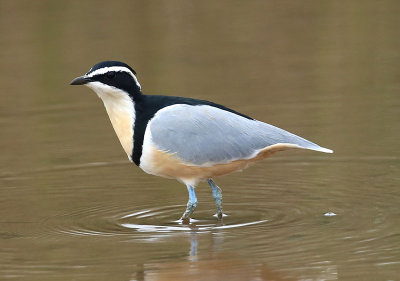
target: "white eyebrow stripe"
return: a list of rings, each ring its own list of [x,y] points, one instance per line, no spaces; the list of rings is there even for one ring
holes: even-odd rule
[[[118,72],[125,72],[132,76],[140,90],[141,88],[141,86],[137,78],[133,73],[131,70],[126,67],[120,66],[113,66],[111,67],[104,67],[96,70],[92,72],[87,74],[86,77],[90,77],[89,78],[93,77],[97,75],[101,75],[111,71]]]
[[[133,77],[135,77],[134,75],[128,68],[120,66],[114,66],[110,67],[104,67],[96,70],[92,72],[87,74],[87,77],[92,77],[96,75],[101,75],[111,71],[120,72],[125,72],[129,74]]]

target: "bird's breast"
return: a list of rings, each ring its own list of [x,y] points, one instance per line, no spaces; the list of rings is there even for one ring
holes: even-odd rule
[[[130,159],[132,154],[133,146],[134,125],[135,119],[135,113],[133,101],[128,97],[116,97],[112,95],[102,95],[101,98],[104,104],[110,120],[115,131],[124,150]]]

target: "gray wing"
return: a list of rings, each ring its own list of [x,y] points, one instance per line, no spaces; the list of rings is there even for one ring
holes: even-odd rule
[[[287,147],[295,147],[314,150],[324,152],[332,152],[298,136],[276,127],[256,120],[246,118],[230,112],[214,107],[206,105],[196,105],[196,106],[181,104],[177,104],[164,108],[158,112],[149,123],[150,130],[153,144],[158,148],[167,152],[176,154],[178,158],[187,163],[198,165],[224,163],[240,159],[248,159],[254,157],[260,150],[273,145],[280,144],[291,144]]]

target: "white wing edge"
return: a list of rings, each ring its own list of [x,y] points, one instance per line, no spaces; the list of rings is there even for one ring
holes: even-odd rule
[[[326,153],[333,153],[334,151],[330,149],[318,146],[319,145],[314,145],[309,147],[305,146],[301,146],[296,144],[288,143],[279,143],[272,145],[259,150],[257,153],[257,154],[262,151],[267,150],[274,150],[278,151],[279,150],[283,150],[292,148],[303,149],[311,150]]]
[[[326,153],[333,153],[333,150],[327,148],[321,147],[317,145],[310,147],[301,146],[296,144],[288,143],[276,143],[278,144],[271,145],[261,149],[259,149],[254,152],[249,156],[245,158],[243,158],[231,159],[223,162],[217,163],[209,163],[211,162],[200,164],[202,165],[194,165],[189,163],[185,163],[185,164],[190,166],[191,165],[201,167],[208,167],[216,165],[225,164],[240,160],[250,160],[256,157],[261,153],[266,153],[267,156],[263,157],[264,158],[276,152],[291,149],[303,149],[321,152]]]

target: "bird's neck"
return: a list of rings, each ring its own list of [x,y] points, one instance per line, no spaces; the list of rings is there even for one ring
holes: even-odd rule
[[[130,160],[132,155],[133,147],[134,126],[136,117],[135,106],[134,101],[127,95],[123,95],[115,93],[109,93],[104,92],[100,93],[97,93],[103,102],[113,127],[125,152]]]

